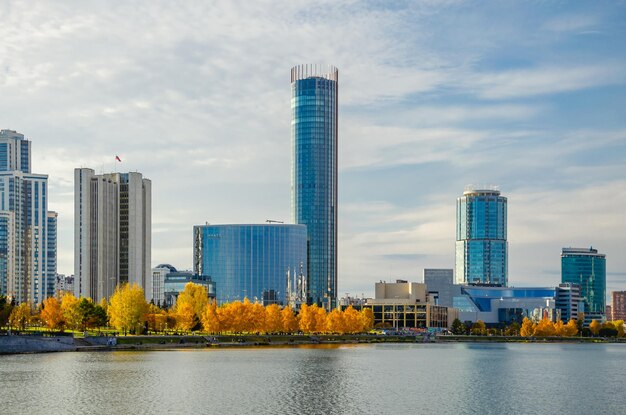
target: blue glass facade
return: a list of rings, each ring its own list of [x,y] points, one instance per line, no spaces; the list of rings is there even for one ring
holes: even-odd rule
[[[300,65],[291,69],[292,149],[292,206],[293,222],[306,225],[308,234],[308,303],[335,307],[337,294],[337,198],[338,172],[337,168],[338,124],[338,70],[333,67],[324,68],[314,65]]]
[[[563,248],[561,256],[561,269],[562,275],[561,279],[562,283],[572,283],[580,285],[580,296],[584,305],[585,321],[587,325],[592,319],[600,320],[605,318],[606,298],[606,258],[604,254],[599,254],[597,250],[592,248],[586,249],[582,248]]]
[[[215,285],[215,291],[218,304],[246,299],[262,302],[269,298],[278,299],[272,302],[285,303],[287,287],[287,271],[291,275],[307,269],[307,231],[304,225],[271,224],[260,224],[234,225],[210,225],[194,227],[194,274],[210,276]]]
[[[500,195],[498,190],[468,190],[457,201],[456,240],[456,282],[462,284],[487,284],[506,287],[508,283],[508,254],[507,231],[507,198]]]

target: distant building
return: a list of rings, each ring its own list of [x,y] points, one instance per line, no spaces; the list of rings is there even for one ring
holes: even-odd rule
[[[188,271],[179,271],[173,266],[169,264],[161,264],[152,269],[152,287],[153,291],[152,296],[153,301],[156,305],[169,308],[175,305],[178,295],[183,291],[186,284],[190,282],[195,284],[202,285],[207,289],[208,298],[214,299],[216,295],[215,284],[209,276],[198,275]]]
[[[592,248],[587,249],[583,248],[563,248],[561,255],[561,279],[562,283],[571,283],[578,284],[581,288],[581,297],[584,304],[585,325],[587,325],[594,319],[600,321],[605,320],[606,290],[606,258],[604,254],[599,254],[597,250]]]
[[[402,329],[438,329],[451,328],[453,321],[458,315],[455,309],[436,305],[428,298],[426,285],[422,283],[410,283],[404,280],[398,280],[394,283],[379,282],[375,284],[375,298],[368,298],[363,305],[355,304],[351,305],[358,310],[369,308],[373,311],[375,327]],[[340,306],[343,310],[349,306]]]
[[[57,274],[55,282],[55,294],[57,298],[61,298],[65,293],[74,293],[74,276],[72,275],[67,276],[62,274]]]
[[[435,304],[449,307],[453,307],[454,285],[454,269],[424,269],[423,274],[423,280],[427,287],[429,296],[434,299]]]
[[[48,176],[43,174],[35,174],[31,172],[31,142],[21,134],[11,130],[0,130],[0,295],[6,295],[18,303],[25,302],[39,304],[48,297],[54,296],[54,287],[56,275],[56,214],[47,210],[49,197]]]
[[[610,305],[606,305],[606,317],[607,321],[613,321],[614,319],[613,320],[612,306]]]
[[[556,289],[555,294],[556,308],[560,311],[561,319],[565,324],[571,320],[579,320],[579,313],[584,313],[584,305],[581,298],[580,285],[572,283],[561,283]]]
[[[302,225],[268,223],[269,224],[233,224],[194,226],[194,254],[193,273],[200,275],[210,275],[216,286],[218,304],[247,299],[265,304],[283,304],[287,303],[288,278],[292,287],[296,286],[296,278],[307,269],[307,236],[306,227]]]
[[[308,233],[308,261],[304,273],[308,279],[307,284],[309,297],[307,301],[329,309],[336,305],[337,296],[338,224],[338,69],[332,66],[326,66],[306,64],[296,66],[291,69],[291,105],[292,169],[291,192],[293,223],[305,225]]]
[[[110,297],[119,283],[135,283],[142,288],[148,301],[152,299],[151,248],[151,181],[137,172],[96,175],[93,169],[86,168],[76,168],[75,173],[75,295],[89,297],[96,301]]]
[[[622,320],[626,321],[626,291],[612,291],[612,320]]]
[[[507,231],[507,198],[500,195],[500,191],[493,189],[477,189],[469,188],[457,200],[456,243],[456,279],[458,284],[486,284],[506,287],[508,283],[508,254]]]

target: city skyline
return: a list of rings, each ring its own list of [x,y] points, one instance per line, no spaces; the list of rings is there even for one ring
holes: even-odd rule
[[[595,247],[607,255],[607,293],[626,286],[624,191],[626,187],[625,55],[622,5],[540,5],[535,8],[500,4],[483,7],[460,4],[399,6],[335,5],[231,8],[227,3],[176,7],[154,3],[149,14],[125,4],[109,11],[106,6],[0,5],[6,20],[2,29],[0,91],[13,99],[0,102],[0,128],[16,130],[33,142],[33,166],[49,175],[49,210],[58,211],[58,272],[71,275],[73,267],[73,168],[90,165],[100,172],[139,170],[153,180],[153,264],[170,263],[192,268],[192,225],[200,223],[262,223],[268,218],[288,221],[290,184],[289,67],[302,62],[331,62],[342,70],[339,137],[339,296],[348,291],[353,294],[370,293],[372,280],[403,278],[419,282],[422,268],[454,268],[455,197],[470,183],[496,183],[509,200],[509,286],[556,285],[560,282],[560,252],[563,247]],[[122,166],[114,166],[116,153],[123,159]]]

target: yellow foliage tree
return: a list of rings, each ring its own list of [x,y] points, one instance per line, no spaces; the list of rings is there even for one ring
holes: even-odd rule
[[[207,306],[209,301],[206,287],[202,285],[189,282],[185,286],[183,291],[178,296],[176,300],[175,310],[178,311],[179,308],[185,304],[191,305],[194,315],[197,320],[196,322],[199,322],[201,317]]]
[[[22,303],[15,307],[14,307],[9,317],[9,325],[23,331],[30,322],[32,314],[31,306],[27,303]]]
[[[67,327],[74,330],[79,329],[82,323],[82,314],[79,307],[80,300],[73,295],[74,294],[68,292],[63,295],[61,302],[61,310],[64,322]]]
[[[216,301],[210,301],[202,315],[201,321],[203,326],[204,330],[209,333],[219,333],[221,330],[221,325],[217,310],[217,306]]]
[[[283,308],[281,313],[282,327],[283,331],[290,333],[295,332],[298,328],[298,321],[295,316],[291,307],[287,306]]]
[[[545,337],[556,336],[556,331],[554,323],[546,317],[545,317],[536,325],[533,336]]]
[[[262,332],[266,331],[266,308],[262,304],[258,303],[249,303],[247,306],[247,320],[248,324],[247,331],[250,332]]]
[[[525,317],[523,320],[522,325],[520,331],[520,336],[525,337],[530,337],[534,335],[535,327],[535,323],[531,320],[529,318]]]
[[[362,330],[364,331],[368,331],[372,330],[374,323],[374,316],[373,312],[371,308],[365,308],[361,310],[360,315]]]
[[[280,306],[276,304],[271,304],[265,308],[265,327],[263,331],[270,333],[275,333],[284,332],[282,319],[281,310]]]
[[[339,334],[344,334],[347,330],[347,325],[345,320],[344,315],[339,309],[334,309],[327,315],[326,322],[326,331]]]
[[[310,306],[303,304],[300,309],[298,315],[298,327],[301,332],[306,333],[311,333],[315,332],[316,326],[316,311],[318,307],[315,305]]]
[[[314,332],[326,332],[326,321],[327,313],[325,309],[320,307],[315,306],[315,328]]]
[[[176,318],[176,324],[177,328],[184,331],[188,331],[194,328],[197,323],[194,308],[191,303],[185,302],[179,304],[177,302],[175,314]]]
[[[129,331],[137,332],[148,310],[148,304],[145,299],[143,290],[136,284],[131,285],[126,283],[117,287],[110,300],[110,304],[107,311],[110,318],[110,324],[118,330],[123,330],[125,334]]]
[[[558,320],[553,326],[555,330],[555,335],[561,337],[565,336],[566,335],[565,332],[566,331],[565,326],[561,320]]]
[[[61,305],[58,300],[54,297],[49,297],[43,301],[43,308],[41,312],[41,319],[48,328],[52,330],[56,330],[61,328],[63,323],[63,315],[61,309]]]
[[[348,306],[343,312],[344,321],[345,327],[345,332],[350,333],[358,333],[363,331],[362,319],[358,311],[356,311],[352,306]]]
[[[591,321],[589,328],[591,331],[593,335],[597,336],[599,333],[601,326],[601,324],[597,321],[595,319]]]
[[[624,337],[624,321],[622,320],[616,320],[612,322],[614,326],[618,331],[618,337]]]
[[[562,334],[566,337],[571,337],[575,336],[578,332],[577,322],[576,321],[572,319],[564,326],[564,334]]]

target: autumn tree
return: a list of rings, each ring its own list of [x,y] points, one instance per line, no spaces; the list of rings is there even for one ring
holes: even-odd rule
[[[594,336],[597,336],[599,333],[601,326],[601,325],[597,320],[593,319],[590,324],[589,327],[590,330]]]
[[[345,332],[350,333],[358,333],[363,332],[363,327],[359,312],[352,307],[353,306],[348,306],[343,312],[344,328]]]
[[[63,317],[64,322],[66,327],[76,330],[81,326],[82,322],[82,316],[79,307],[80,300],[76,298],[73,294],[68,292],[63,295],[61,302],[61,309]]]
[[[268,333],[275,333],[284,332],[282,320],[281,309],[279,305],[275,304],[271,304],[265,308],[265,327],[264,331]]]
[[[368,331],[372,330],[374,323],[374,316],[373,312],[371,308],[363,308],[360,312],[360,317],[362,330],[364,331]]]
[[[556,331],[554,323],[545,316],[536,326],[533,335],[540,337],[548,337],[556,335]]]
[[[141,324],[144,320],[144,316],[148,310],[148,304],[145,299],[143,290],[136,284],[131,284],[126,283],[116,287],[115,293],[111,296],[108,312],[110,319],[110,324],[118,330],[123,330],[125,334],[129,331],[137,332]]]
[[[180,315],[181,322],[178,327],[189,327],[187,330],[193,329],[200,324],[201,317],[207,306],[209,301],[206,286],[189,282],[185,286],[183,291],[178,295],[174,309],[177,315]],[[189,307],[186,306],[189,305],[193,313],[193,321],[189,321]]]
[[[195,314],[194,308],[191,303],[185,302],[176,305],[176,309],[175,313],[176,317],[176,327],[181,330],[186,331],[192,330],[196,326],[197,322],[197,318]]]
[[[217,304],[215,300],[210,301],[201,317],[201,321],[204,331],[211,333],[219,333],[221,330],[221,326],[217,310]]]
[[[326,321],[327,313],[325,309],[321,307],[315,306],[314,312],[315,316],[315,328],[314,332],[325,332],[326,330]]]
[[[290,333],[295,332],[298,328],[298,321],[295,316],[291,307],[285,306],[281,312],[281,316],[283,331]]]
[[[514,321],[505,329],[504,334],[507,336],[519,336],[520,334],[521,326],[518,322]]]
[[[525,337],[530,337],[534,335],[535,327],[535,323],[531,320],[529,318],[525,317],[523,320],[522,325],[520,331],[520,336]]]
[[[9,318],[9,323],[11,327],[15,327],[19,330],[23,331],[29,323],[32,315],[31,308],[28,303],[22,303],[17,306],[13,308]]]
[[[303,304],[300,308],[298,315],[298,327],[301,332],[306,333],[313,333],[316,328],[316,312],[317,306],[315,305],[310,306]]]
[[[560,337],[564,337],[566,335],[565,333],[566,331],[564,323],[560,320],[553,325],[553,326],[555,330],[555,335]]]
[[[63,324],[63,316],[60,302],[54,297],[49,297],[43,301],[43,308],[41,312],[41,319],[44,324],[51,330],[57,330],[62,328]]]
[[[566,337],[571,337],[575,336],[578,332],[578,326],[576,321],[572,319],[564,326],[564,334],[562,334]]]
[[[345,317],[344,313],[338,309],[334,309],[329,313],[327,314],[326,323],[326,331],[339,334],[344,334],[347,330],[347,325],[344,317]]]

